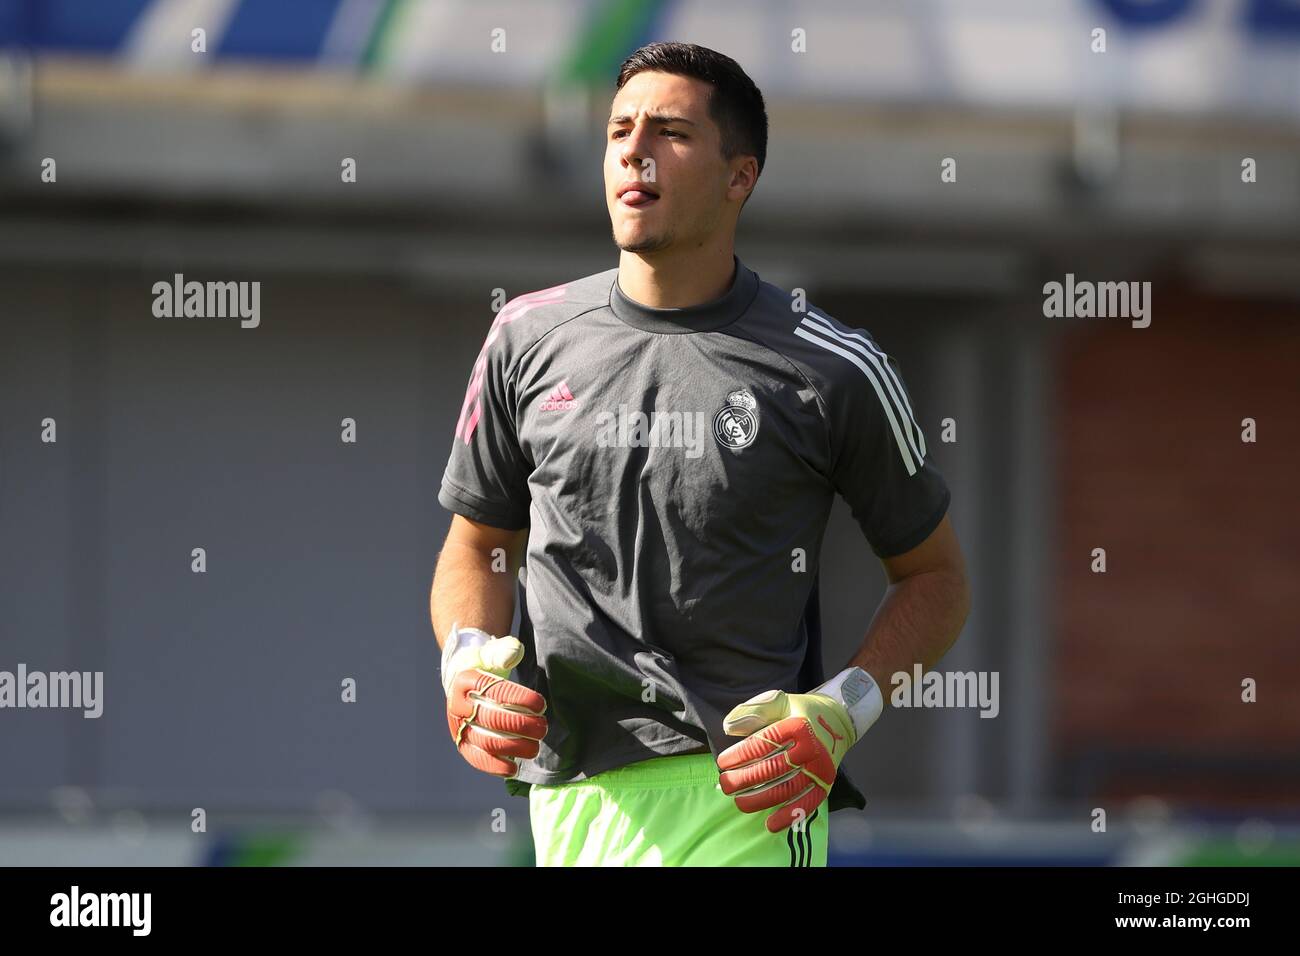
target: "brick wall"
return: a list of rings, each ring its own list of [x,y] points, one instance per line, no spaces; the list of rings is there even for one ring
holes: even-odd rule
[[[1074,797],[1144,793],[1217,804],[1300,804],[1300,306],[1216,301],[1157,290],[1152,327],[1140,331],[1119,320],[1083,320],[1062,338],[1055,452],[1060,494],[1054,732],[1063,789]],[[1242,444],[1240,422],[1249,415],[1258,421],[1258,443]],[[1258,682],[1258,704],[1241,703],[1241,680],[1249,676]],[[1107,572],[1092,574],[1090,551],[1106,548]]]

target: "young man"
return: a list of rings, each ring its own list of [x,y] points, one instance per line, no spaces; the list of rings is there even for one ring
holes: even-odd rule
[[[527,793],[538,864],[826,865],[828,810],[865,804],[839,764],[879,715],[892,673],[933,665],[956,639],[968,611],[964,563],[948,518],[949,490],[932,464],[896,364],[865,331],[845,325],[762,280],[733,254],[736,220],[762,172],[768,123],[761,93],[733,60],[698,46],[669,43],[645,46],[622,64],[608,128],[603,172],[619,267],[514,299],[499,312],[473,369],[438,501],[455,514],[434,578],[430,610],[442,647],[449,727],[460,754],[476,769],[503,777],[512,793]],[[849,666],[823,682],[815,582],[824,531],[835,493],[844,496],[891,584]],[[526,551],[520,638],[510,637],[519,568]]]

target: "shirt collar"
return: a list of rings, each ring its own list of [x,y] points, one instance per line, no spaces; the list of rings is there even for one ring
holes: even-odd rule
[[[628,297],[619,286],[617,276],[611,286],[609,307],[619,319],[631,326],[655,333],[676,334],[716,330],[732,323],[744,313],[757,295],[759,278],[733,254],[734,268],[732,285],[724,295],[712,301],[681,308],[656,308],[644,305]]]

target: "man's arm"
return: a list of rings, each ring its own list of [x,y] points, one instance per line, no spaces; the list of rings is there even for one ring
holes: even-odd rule
[[[887,693],[891,676],[900,671],[911,673],[914,664],[920,662],[925,670],[931,668],[956,641],[969,614],[971,594],[963,556],[949,518],[946,514],[936,530],[920,545],[900,555],[882,560],[890,585],[871,622],[864,641],[847,666],[860,666],[870,674],[883,693]]]
[[[520,640],[507,634],[513,619],[516,575],[523,555],[528,530],[510,531],[499,529],[455,515],[438,562],[431,591],[430,605],[435,634],[443,651],[440,677],[447,695],[448,729],[460,755],[476,769],[507,779],[518,775],[518,760],[535,758],[547,730],[546,702],[541,693],[507,679],[526,653]],[[453,622],[462,628],[457,640],[449,642]],[[478,628],[482,635],[466,628]]]
[[[470,520],[460,515],[453,515],[447,538],[439,555],[430,596],[431,620],[440,648],[454,624],[481,629],[491,635],[502,636],[509,632],[514,614],[516,577],[523,558],[528,530],[503,530]]]
[[[721,791],[734,797],[738,808],[747,813],[776,809],[766,817],[767,830],[778,833],[812,814],[829,794],[846,751],[871,727],[883,709],[890,676],[899,670],[910,672],[915,661],[929,667],[955,642],[969,612],[970,598],[963,558],[947,516],[922,544],[899,556],[882,560],[891,584],[871,623],[863,645],[844,670],[812,691],[796,694],[778,690],[765,691],[734,707],[723,720],[726,734],[745,737],[718,755]],[[873,688],[862,670],[876,682]]]

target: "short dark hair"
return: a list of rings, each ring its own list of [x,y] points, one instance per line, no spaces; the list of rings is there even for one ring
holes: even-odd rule
[[[644,46],[632,53],[620,66],[615,89],[620,90],[637,73],[654,71],[686,76],[704,81],[714,87],[709,102],[709,114],[720,130],[723,156],[729,160],[741,154],[756,156],[759,174],[765,163],[768,133],[768,119],[762,94],[752,80],[733,59],[706,47],[681,42],[656,42]]]

